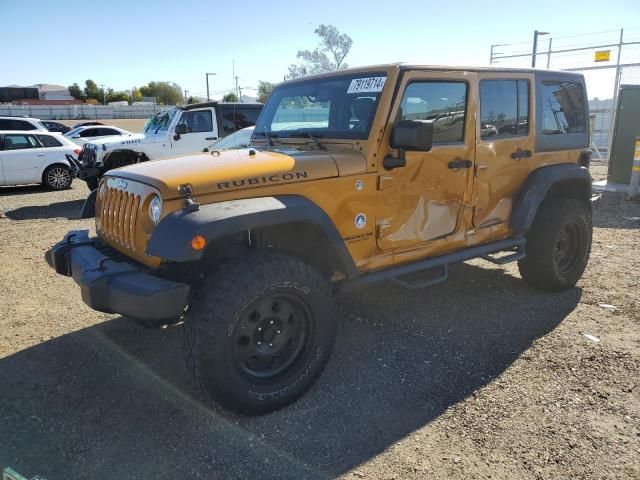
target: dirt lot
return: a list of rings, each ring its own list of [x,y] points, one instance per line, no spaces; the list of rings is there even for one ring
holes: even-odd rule
[[[109,125],[119,127],[129,131],[135,133],[141,132],[144,125],[147,119],[96,119],[105,125]],[[78,123],[86,121],[93,121],[91,120],[55,120],[68,126],[72,126]]]
[[[387,284],[339,296],[345,318],[340,323],[337,347],[324,375],[305,397],[290,407],[264,417],[244,418],[221,413],[193,385],[180,357],[181,327],[148,331],[122,318],[95,313],[81,302],[78,288],[71,279],[56,276],[43,260],[44,251],[71,229],[91,227],[92,222],[77,219],[87,187],[77,181],[70,191],[52,193],[36,188],[0,189],[0,293],[0,386],[0,467],[11,466],[28,477],[39,474],[51,480],[90,478],[347,478],[396,479],[414,478],[495,479],[572,478],[640,478],[640,215],[640,203],[631,203],[614,194],[606,194],[595,217],[593,253],[588,271],[577,287],[558,295],[533,291],[520,280],[516,266],[496,267],[475,260],[452,269],[450,282],[415,292]]]

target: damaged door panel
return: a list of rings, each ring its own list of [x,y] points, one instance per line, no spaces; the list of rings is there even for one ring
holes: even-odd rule
[[[407,72],[404,78],[391,115],[397,123],[402,120],[424,120],[433,122],[433,145],[430,151],[405,151],[406,166],[388,171],[381,170],[379,179],[377,233],[378,247],[383,250],[393,250],[411,248],[426,242],[451,235],[460,230],[463,206],[473,170],[475,129],[474,124],[475,112],[471,79],[475,74],[467,72]]]

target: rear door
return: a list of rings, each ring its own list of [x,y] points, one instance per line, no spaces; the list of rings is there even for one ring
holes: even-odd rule
[[[200,152],[218,138],[216,120],[211,109],[183,110],[177,125],[185,124],[187,133],[180,135],[179,140],[172,136],[172,150],[174,154],[186,154]]]
[[[473,223],[475,228],[486,228],[506,223],[510,217],[514,194],[532,169],[534,145],[533,133],[531,128],[532,108],[533,75],[524,73],[520,74],[490,73],[479,73],[479,91],[480,113],[477,127],[476,160],[477,161],[474,184],[474,208]]]
[[[378,181],[377,243],[380,249],[398,252],[418,247],[453,235],[462,228],[462,214],[473,165],[475,133],[475,92],[472,87],[475,73],[469,72],[419,71],[409,71],[402,76],[396,102],[391,113],[394,122],[402,120],[425,120],[433,122],[434,133],[432,150],[428,151],[405,151],[406,166],[385,171],[381,163]],[[389,154],[398,155],[396,151],[388,150]],[[384,150],[381,157],[387,154]]]
[[[37,183],[42,180],[39,178],[40,168],[46,159],[45,149],[41,147],[34,135],[18,133],[16,134],[4,134],[4,148],[2,152],[2,166],[4,174],[5,182],[9,184],[24,183]]]

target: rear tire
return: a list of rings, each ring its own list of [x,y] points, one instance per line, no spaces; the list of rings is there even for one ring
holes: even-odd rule
[[[527,283],[537,288],[550,291],[560,291],[573,287],[581,277],[587,266],[592,244],[592,222],[590,210],[584,202],[569,198],[551,198],[545,200],[540,206],[527,237],[526,250],[526,257],[517,263],[522,277]]]
[[[337,315],[329,282],[315,270],[300,261],[279,253],[252,253],[231,260],[221,265],[217,272],[205,278],[195,291],[185,323],[185,358],[195,377],[212,398],[227,409],[246,414],[262,414],[288,405],[307,391],[322,372],[333,349],[337,325]]]
[[[43,172],[43,183],[48,189],[56,191],[64,190],[70,188],[72,181],[72,177],[70,169],[63,165],[51,165]]]

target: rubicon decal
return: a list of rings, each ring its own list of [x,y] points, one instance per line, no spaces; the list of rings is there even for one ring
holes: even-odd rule
[[[308,172],[304,171],[305,172],[295,172],[280,174],[275,174],[267,176],[254,177],[226,182],[221,182],[217,183],[217,188],[220,190],[246,186],[269,184],[290,181],[300,179],[306,179],[308,176]]]

